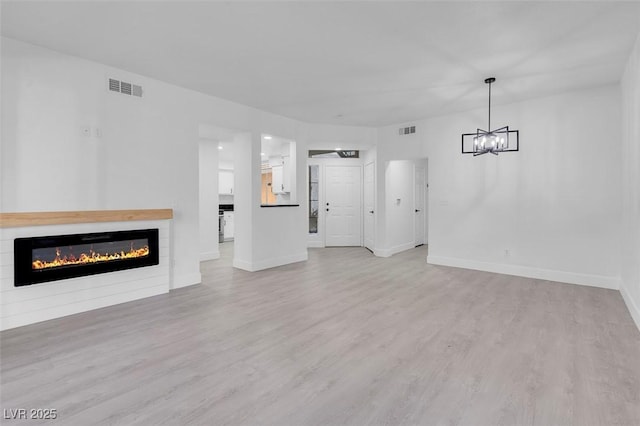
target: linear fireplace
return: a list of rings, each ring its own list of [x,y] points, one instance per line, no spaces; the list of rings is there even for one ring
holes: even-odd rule
[[[159,264],[158,229],[106,232],[26,238],[15,238],[14,243],[14,286],[20,286],[96,274],[155,265]]]

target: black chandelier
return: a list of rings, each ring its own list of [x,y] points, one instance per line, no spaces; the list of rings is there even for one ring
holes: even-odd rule
[[[496,80],[493,76],[484,80],[489,86],[488,130],[477,129],[476,133],[472,133],[462,134],[462,154],[472,154],[475,156],[490,153],[497,155],[501,152],[514,152],[519,150],[519,134],[518,130],[509,130],[508,126],[502,127],[491,131],[491,85]]]

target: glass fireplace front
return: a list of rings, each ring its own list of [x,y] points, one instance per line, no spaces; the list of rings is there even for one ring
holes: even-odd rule
[[[108,232],[25,238],[14,239],[15,273],[15,286],[20,286],[121,270],[155,265],[159,264],[158,241],[158,229]]]

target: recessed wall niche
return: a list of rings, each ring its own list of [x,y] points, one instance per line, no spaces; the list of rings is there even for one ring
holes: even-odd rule
[[[296,205],[296,142],[275,136],[264,134],[261,137],[261,197],[260,202],[261,206],[275,206]]]

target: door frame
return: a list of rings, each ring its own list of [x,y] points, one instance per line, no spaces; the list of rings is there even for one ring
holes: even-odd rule
[[[362,165],[362,176],[361,180],[362,188],[362,200],[361,207],[363,220],[362,221],[362,246],[375,253],[376,241],[377,220],[377,216],[376,212],[377,208],[376,202],[377,198],[376,183],[377,183],[376,168],[376,160],[372,160],[369,162]],[[374,212],[373,215],[373,234],[371,239],[372,243],[372,247],[367,247],[365,244],[365,218],[367,214],[365,204],[365,183],[364,179],[366,166],[372,165],[373,171],[373,188],[372,199]]]
[[[326,230],[325,226],[326,212],[324,208],[326,201],[326,191],[325,178],[326,174],[325,170],[326,166],[359,166],[361,170],[360,174],[361,212],[361,231],[360,229],[361,241],[360,246],[363,246],[363,216],[362,218],[363,198],[362,184],[363,182],[363,158],[343,158],[339,159],[331,158],[307,158],[306,181],[307,190],[305,202],[307,206],[307,213],[309,208],[308,204],[309,202],[308,186],[309,178],[309,166],[319,166],[319,191],[318,234],[308,234],[308,223],[306,224],[307,232],[307,247],[314,248],[322,248],[326,247]]]
[[[414,213],[413,229],[414,239],[414,244],[418,245],[427,245],[428,243],[427,237],[428,227],[428,185],[428,167],[425,159],[423,164],[414,161],[413,186],[413,207],[414,211],[418,208],[416,200],[416,188],[417,184],[416,177],[416,171],[418,168],[423,169],[422,205],[420,207],[423,214],[422,237],[422,243],[418,244],[416,236],[416,218]]]

